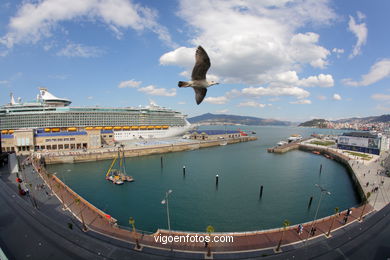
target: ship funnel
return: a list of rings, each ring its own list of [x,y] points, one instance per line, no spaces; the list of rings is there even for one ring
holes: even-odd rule
[[[11,105],[15,105],[16,103],[14,98],[13,93],[10,93],[10,103]]]

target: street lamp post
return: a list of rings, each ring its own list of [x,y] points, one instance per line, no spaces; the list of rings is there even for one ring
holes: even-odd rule
[[[332,221],[327,234],[326,236],[329,237],[331,232],[331,230],[333,226],[338,212],[339,212],[339,208],[337,206],[335,209],[335,214],[332,219]]]
[[[170,218],[169,209],[169,196],[172,192],[172,190],[170,189],[166,192],[165,197],[166,198],[161,201],[161,204],[166,204],[167,215],[167,219],[168,225],[169,234],[171,234]],[[173,241],[172,239],[171,248],[171,252],[173,249]]]
[[[169,205],[169,196],[172,192],[172,190],[171,189],[166,192],[165,199],[164,198],[161,202],[161,204],[166,204],[167,216],[168,228],[170,234],[171,229],[170,222]]]
[[[319,185],[320,184],[315,184],[315,186],[319,188],[321,192],[321,194],[319,202],[317,206],[316,212],[310,229],[308,233],[308,235],[305,242],[306,243],[313,229],[318,213],[322,199],[324,193],[328,195],[331,195],[331,193],[324,188]]]

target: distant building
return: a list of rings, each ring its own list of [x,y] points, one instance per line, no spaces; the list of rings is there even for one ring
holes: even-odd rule
[[[237,138],[241,137],[242,133],[241,131],[227,130],[229,131],[221,130],[197,130],[193,131],[190,131],[187,137],[191,139],[198,140],[217,140],[226,139]]]
[[[345,133],[338,137],[337,144],[337,148],[341,149],[354,151],[359,152],[379,155],[381,150],[388,150],[388,142],[386,137],[376,133],[364,132],[351,132],[349,133]]]

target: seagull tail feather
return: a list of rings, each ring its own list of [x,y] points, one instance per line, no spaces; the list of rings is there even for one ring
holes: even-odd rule
[[[178,83],[178,87],[188,87],[191,85],[187,82],[183,81],[179,81]]]

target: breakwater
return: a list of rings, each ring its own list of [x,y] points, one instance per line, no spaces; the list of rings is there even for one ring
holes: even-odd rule
[[[146,146],[139,146],[137,147],[133,146],[124,148],[124,157],[136,157],[148,155],[159,154],[192,150],[216,146],[233,144],[257,140],[257,137],[249,136],[243,136],[243,137],[224,140],[202,141],[181,143],[161,144]],[[102,149],[73,152],[54,152],[45,154],[43,153],[40,155],[45,158],[46,164],[69,163],[73,163],[104,160],[116,158],[118,152],[116,148],[102,148]]]

